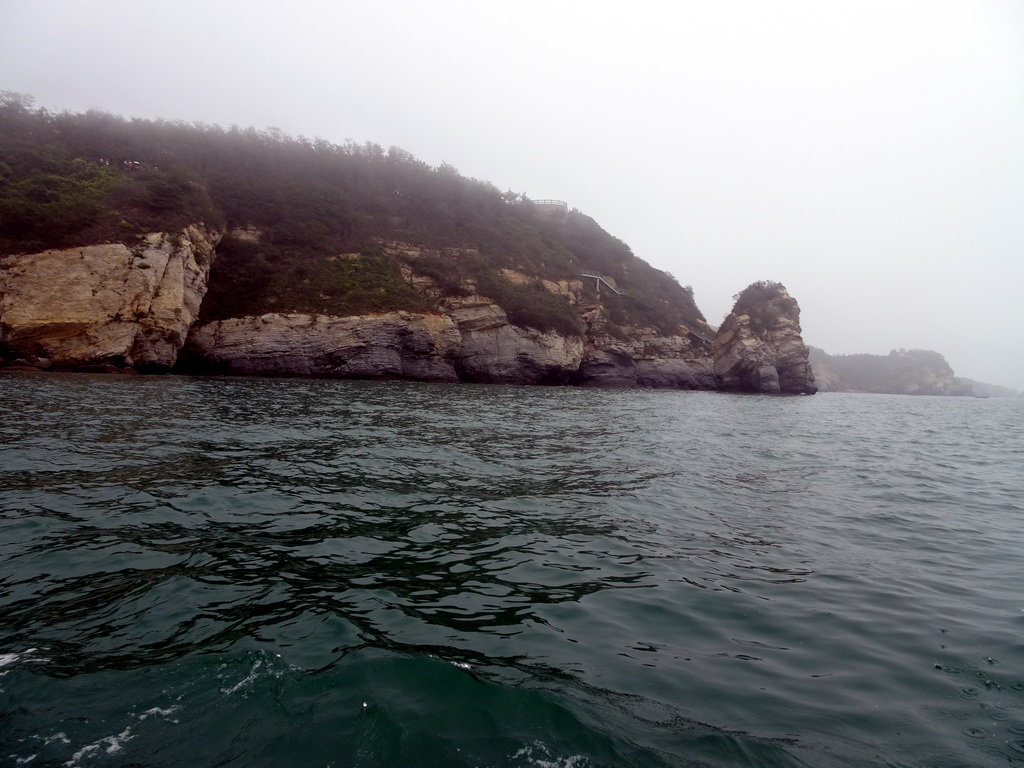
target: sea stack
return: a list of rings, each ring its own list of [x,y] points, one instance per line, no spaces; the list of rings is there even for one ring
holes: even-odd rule
[[[714,368],[724,391],[793,394],[814,394],[817,390],[809,359],[809,351],[801,336],[798,305],[781,283],[761,281],[752,284],[738,295],[732,311],[718,330],[714,342]]]

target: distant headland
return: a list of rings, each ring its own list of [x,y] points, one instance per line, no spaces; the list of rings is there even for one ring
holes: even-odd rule
[[[732,313],[715,332],[694,302],[692,289],[643,261],[589,217],[560,200],[534,199],[461,176],[451,165],[429,166],[399,148],[292,138],[278,132],[123,118],[97,111],[75,114],[34,109],[31,97],[0,91],[0,363],[5,369],[287,375],[431,381],[667,388],[803,394],[840,389],[938,394],[975,394],[974,383],[956,379],[926,352],[902,353],[893,358],[931,372],[922,379],[888,372],[889,383],[866,386],[859,377],[865,361],[810,353],[802,339],[797,302],[779,282],[757,281],[736,295]]]

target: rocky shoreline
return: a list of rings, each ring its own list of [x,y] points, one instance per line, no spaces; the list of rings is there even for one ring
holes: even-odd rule
[[[628,388],[663,388],[809,394],[817,390],[800,332],[798,305],[784,292],[766,309],[771,321],[756,330],[747,315],[729,316],[712,343],[695,330],[680,326],[676,335],[666,335],[647,327],[612,327],[601,305],[585,303],[580,283],[551,284],[574,306],[586,330],[579,336],[513,326],[501,306],[467,286],[463,296],[438,299],[436,312],[397,311],[351,316],[282,312],[198,322],[219,235],[196,224],[176,233],[151,233],[137,246],[115,243],[0,257],[0,350],[6,370],[58,370],[101,373],[164,372],[274,376],[296,376]],[[409,284],[428,295],[436,289],[425,276],[410,274]]]

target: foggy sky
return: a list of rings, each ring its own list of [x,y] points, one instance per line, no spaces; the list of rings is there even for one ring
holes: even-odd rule
[[[96,108],[129,117],[178,119],[230,126],[276,127],[291,135],[399,146],[431,165],[452,164],[462,173],[535,198],[562,198],[631,246],[635,254],[694,288],[697,303],[713,325],[722,321],[736,293],[755,280],[780,280],[800,303],[805,341],[833,353],[885,353],[896,347],[931,349],[944,354],[958,375],[1024,390],[1024,4],[1013,0],[642,2],[471,2],[394,0],[315,2],[3,0],[0,4],[0,88],[29,93],[46,109],[78,111]]]

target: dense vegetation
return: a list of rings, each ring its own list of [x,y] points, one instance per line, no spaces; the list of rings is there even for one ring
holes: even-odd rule
[[[763,332],[773,324],[780,313],[785,313],[796,307],[796,301],[789,296],[784,285],[780,283],[766,280],[753,283],[735,296],[732,315],[749,315],[752,328],[757,332]]]
[[[689,289],[634,256],[627,246],[577,210],[562,217],[548,216],[524,196],[503,193],[489,183],[463,177],[451,166],[430,167],[401,149],[285,136],[278,131],[123,118],[97,111],[75,114],[34,109],[31,98],[6,91],[0,94],[0,254],[109,241],[125,241],[149,231],[170,231],[197,220],[228,233],[249,229],[252,235],[227,235],[219,246],[203,314],[215,318],[288,310],[346,314],[396,309],[425,310],[432,304],[403,279],[402,268],[433,277],[444,294],[464,292],[467,280],[505,308],[514,324],[580,334],[581,318],[565,299],[545,289],[539,281],[580,280],[580,272],[592,271],[613,279],[625,296],[601,296],[613,324],[649,325],[671,334],[681,324],[701,330],[706,326]],[[397,254],[384,243],[411,242],[426,250],[419,256]],[[530,284],[513,283],[500,270],[511,269],[533,278]]]
[[[162,169],[149,165],[126,166],[122,153],[108,151],[100,155],[87,144],[66,139],[64,117],[31,110],[29,98],[0,91],[0,254],[115,240],[129,240],[154,229],[174,230],[194,221],[207,220],[216,225],[219,220],[201,179],[182,165],[172,165]]]

